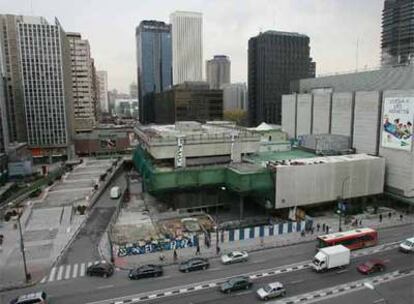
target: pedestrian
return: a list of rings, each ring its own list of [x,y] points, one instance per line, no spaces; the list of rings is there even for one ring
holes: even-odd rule
[[[392,215],[392,213],[390,211],[388,214],[389,219],[391,219]]]
[[[319,232],[320,228],[320,224],[318,222],[317,227],[317,232]]]
[[[311,229],[311,233],[313,236],[314,232],[314,227],[312,227]]]
[[[305,230],[301,230],[301,236],[304,237],[305,235]]]
[[[210,248],[210,239],[209,238],[206,240],[206,244],[207,248]]]
[[[322,228],[322,229],[325,233],[326,230],[326,226],[325,223],[323,223]]]
[[[360,219],[359,222],[359,226],[362,226],[362,219]]]
[[[220,250],[221,250],[219,246],[217,244],[216,249],[216,254],[219,255],[220,254]]]
[[[200,248],[199,244],[197,244],[196,251],[196,255],[200,255],[201,253],[200,252]]]
[[[400,217],[400,221],[403,221],[403,214],[401,212]]]
[[[379,221],[381,224],[382,221],[382,217],[383,219],[382,214],[380,214],[379,217]]]
[[[176,249],[174,249],[173,253],[173,257],[174,261],[177,261],[178,257],[178,255]]]
[[[329,227],[330,226],[326,225],[326,234],[329,234]]]

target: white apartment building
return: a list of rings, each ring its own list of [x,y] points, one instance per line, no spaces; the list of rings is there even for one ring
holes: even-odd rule
[[[108,92],[108,75],[107,71],[97,71],[96,74],[97,78],[99,95],[98,95],[100,107],[100,111],[106,113],[110,112],[109,111]]]
[[[74,111],[74,127],[75,131],[89,131],[93,129],[96,123],[95,114],[96,104],[93,80],[94,80],[93,73],[93,62],[91,57],[90,46],[88,40],[82,38],[80,33],[67,33],[66,35],[70,44],[71,62],[72,80],[72,84]]]
[[[190,12],[176,11],[170,15],[170,21],[172,28],[172,40],[173,84],[179,84],[188,81],[202,81],[203,43],[202,14],[197,12]]]

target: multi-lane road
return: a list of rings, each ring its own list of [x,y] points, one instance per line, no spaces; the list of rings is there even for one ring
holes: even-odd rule
[[[319,274],[313,272],[308,266],[315,252],[314,243],[299,244],[282,248],[264,250],[251,253],[249,261],[245,263],[223,266],[218,259],[210,259],[211,266],[208,270],[189,273],[179,273],[176,265],[164,267],[164,275],[159,278],[131,281],[127,279],[127,271],[116,271],[113,277],[106,279],[85,277],[84,275],[71,275],[69,280],[51,280],[31,288],[0,294],[0,303],[5,303],[16,294],[26,293],[32,290],[45,290],[49,295],[52,303],[66,304],[79,303],[161,303],[252,303],[258,301],[255,295],[255,290],[269,282],[278,281],[284,283],[287,289],[287,296],[278,303],[295,303],[308,297],[312,293],[324,294],[326,288],[337,289],[345,292],[330,292],[325,296],[318,296],[314,298],[324,303],[334,303],[337,299],[328,298],[330,293],[338,294],[338,301],[348,303],[358,295],[376,300],[383,290],[385,298],[388,294],[386,286],[393,284],[399,284],[403,286],[412,286],[414,279],[413,274],[394,280],[393,274],[401,275],[397,271],[405,271],[414,268],[414,255],[400,253],[394,243],[413,235],[413,225],[396,227],[380,230],[380,245],[375,248],[369,248],[353,253],[352,264],[343,271],[335,271]],[[382,276],[388,276],[386,280],[391,282],[378,285],[378,289],[368,290],[352,285],[362,279],[372,278],[377,276],[367,277],[360,274],[354,269],[358,263],[377,256],[387,261],[387,268],[385,272],[379,274],[378,279]],[[218,285],[226,279],[238,275],[247,275],[252,278],[254,285],[252,289],[227,295],[221,294],[218,290]],[[410,292],[409,288],[401,288],[402,297]]]

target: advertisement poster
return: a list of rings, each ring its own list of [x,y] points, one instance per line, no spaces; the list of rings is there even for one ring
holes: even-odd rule
[[[414,97],[391,97],[384,99],[384,105],[382,131],[382,147],[398,149],[406,151],[412,151],[413,135],[414,103]]]

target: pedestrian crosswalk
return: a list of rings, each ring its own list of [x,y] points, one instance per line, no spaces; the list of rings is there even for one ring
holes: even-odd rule
[[[79,263],[63,265],[56,266],[51,269],[48,275],[43,278],[40,283],[43,284],[56,281],[66,280],[73,279],[85,276],[87,268],[94,264],[103,263],[107,263],[103,259],[102,261],[98,261]]]

